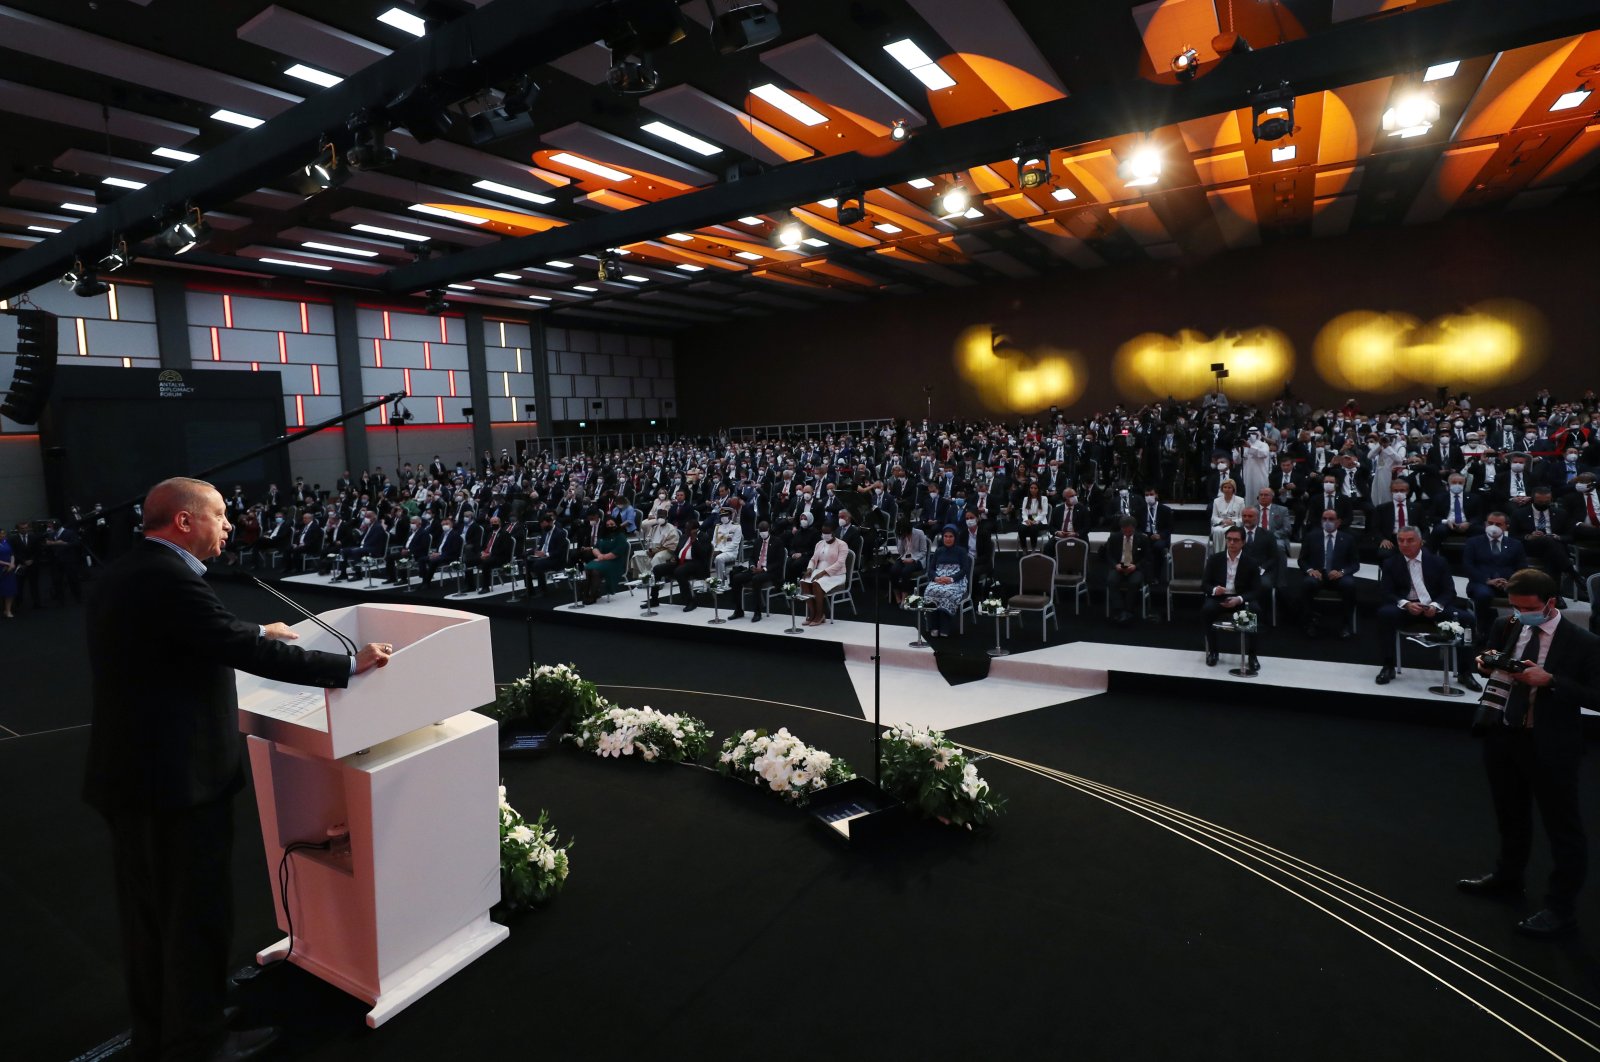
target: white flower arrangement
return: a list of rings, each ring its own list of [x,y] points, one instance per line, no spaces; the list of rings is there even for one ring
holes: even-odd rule
[[[799,592],[798,584],[793,582],[786,582],[781,586],[781,591],[785,596],[792,597],[797,596]]]
[[[594,712],[578,721],[569,739],[579,749],[592,749],[597,756],[618,758],[638,753],[642,760],[677,762],[696,760],[704,754],[712,734],[703,721],[685,715],[659,712],[647,706],[639,709],[623,708],[611,704],[602,698]]]
[[[725,740],[718,757],[718,773],[757,784],[765,783],[768,789],[791,801],[801,801],[814,792],[854,777],[854,773],[846,762],[822,750],[810,747],[781,727],[777,733],[769,736],[765,730],[749,730]]]
[[[913,594],[904,599],[904,603],[906,607],[912,609],[919,608],[922,604],[924,600],[922,596]]]
[[[709,593],[716,594],[726,587],[727,583],[724,579],[714,576],[709,576],[704,580],[704,584]]]
[[[980,602],[979,611],[987,615],[993,615],[1003,612],[1005,607],[1004,603],[998,597],[989,597]]]
[[[993,793],[964,749],[949,741],[941,731],[903,724],[883,732],[881,749],[882,781],[884,789],[894,795],[913,811],[947,824],[970,828],[983,825],[1004,808],[1004,800]]]
[[[1462,624],[1454,621],[1442,621],[1436,625],[1437,637],[1441,640],[1454,640],[1462,638],[1466,630]]]
[[[1232,618],[1233,625],[1241,632],[1252,633],[1256,632],[1259,620],[1256,614],[1248,609],[1242,608],[1235,611]]]
[[[501,687],[498,691],[496,701],[481,710],[504,723],[527,720],[538,726],[555,727],[592,712],[600,699],[595,685],[583,679],[572,664],[545,664],[533,669],[529,674]]]
[[[572,843],[563,844],[554,828],[549,825],[547,813],[542,810],[537,820],[530,824],[507,801],[505,785],[499,786],[499,810],[501,873],[501,901],[511,908],[519,908],[547,900],[562,889],[570,871],[569,852]]]

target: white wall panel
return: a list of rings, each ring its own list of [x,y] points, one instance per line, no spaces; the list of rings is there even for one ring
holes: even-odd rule
[[[89,353],[104,356],[124,356],[152,360],[160,360],[155,324],[137,322],[88,320],[85,324]]]
[[[234,328],[274,331],[299,332],[301,327],[299,301],[233,296],[231,300]]]

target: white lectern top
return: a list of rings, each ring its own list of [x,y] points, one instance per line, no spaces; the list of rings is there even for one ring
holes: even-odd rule
[[[387,665],[353,678],[349,688],[324,690],[261,678],[241,671],[236,676],[242,731],[321,757],[336,759],[493,701],[495,694],[489,618],[457,610],[406,604],[364,603],[320,613],[320,618],[360,646],[372,642],[393,644],[396,650]],[[333,636],[308,620],[294,625],[300,647],[337,653],[346,652]]]

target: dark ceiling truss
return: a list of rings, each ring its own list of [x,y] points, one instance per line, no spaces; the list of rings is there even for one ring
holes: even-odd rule
[[[778,213],[851,189],[872,189],[991,163],[1038,139],[1058,148],[1152,129],[1244,107],[1257,87],[1287,81],[1298,95],[1345,86],[1463,56],[1491,54],[1600,28],[1600,6],[1590,0],[1554,0],[1512,5],[1501,0],[1454,0],[1422,9],[1320,29],[1311,37],[1228,57],[1206,76],[1176,87],[1135,79],[1084,86],[1070,97],[945,128],[926,127],[892,153],[870,158],[854,153],[821,157],[533,234],[435,255],[367,278],[329,278],[321,283],[362,285],[396,297],[531,267],[554,259],[587,259],[605,249],[660,239],[663,233],[725,225],[731,217]],[[188,203],[219,208],[296,170],[313,156],[324,135],[361,111],[377,111],[421,82],[445,81],[457,92],[476,91],[586,46],[605,34],[607,11],[593,0],[553,0],[535,3],[493,3],[455,20],[276,117],[248,135],[239,136],[0,264],[0,298],[57,278],[78,258],[98,258],[119,235],[137,239],[152,235],[160,219]],[[723,313],[765,312],[772,307],[857,295],[826,286],[826,277],[783,283],[767,268],[686,276],[657,266],[650,277],[707,305],[645,297],[651,290],[605,284],[592,302],[564,303],[565,290],[545,306],[561,317],[584,313],[682,324]],[[827,262],[884,279],[888,291],[999,276],[979,255],[953,265],[833,248]],[[959,226],[958,242],[973,234],[1022,261],[1024,268],[1048,263],[1047,254],[1000,219],[996,225]],[[303,274],[240,258],[197,251],[185,257],[195,265],[306,279]],[[490,304],[530,308],[524,291],[507,285],[502,301],[491,286],[476,293]]]

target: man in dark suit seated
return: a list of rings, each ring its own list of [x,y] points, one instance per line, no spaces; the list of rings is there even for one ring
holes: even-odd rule
[[[1527,566],[1527,557],[1522,544],[1509,535],[1507,515],[1501,512],[1493,512],[1486,519],[1484,534],[1467,539],[1463,552],[1463,570],[1468,579],[1467,592],[1475,610],[1476,636],[1482,644],[1494,619],[1493,599],[1506,593],[1507,583],[1513,574]]]
[[[508,564],[518,552],[517,524],[513,521],[504,525],[498,515],[489,520],[489,533],[483,548],[473,560],[477,573],[478,593],[487,594],[490,589],[493,571]]]
[[[1377,506],[1370,516],[1367,530],[1369,543],[1377,547],[1380,562],[1393,554],[1399,529],[1409,525],[1421,525],[1425,518],[1411,494],[1409,482],[1399,479],[1392,484],[1391,500]]]
[[[1467,494],[1465,476],[1458,472],[1449,474],[1445,492],[1434,500],[1429,525],[1428,548],[1436,552],[1447,539],[1465,541],[1475,534],[1480,520],[1480,500]]]
[[[1101,547],[1101,556],[1107,567],[1105,586],[1111,608],[1113,623],[1126,624],[1132,621],[1134,614],[1133,604],[1137,601],[1140,588],[1147,585],[1146,570],[1149,549],[1147,537],[1139,532],[1136,518],[1130,514],[1119,518],[1117,531],[1111,533]]]
[[[441,522],[441,533],[438,541],[417,561],[423,587],[429,587],[436,572],[442,568],[460,559],[463,555],[464,542],[461,533],[457,530],[451,517],[446,515]]]
[[[1522,540],[1530,565],[1543,569],[1556,579],[1559,586],[1563,577],[1572,573],[1570,556],[1567,549],[1570,521],[1563,506],[1553,500],[1551,487],[1545,483],[1534,485],[1531,503],[1516,511],[1512,519],[1512,533]]]
[[[340,571],[333,581],[353,580],[360,578],[350,574],[349,567],[352,562],[365,557],[382,559],[386,554],[389,538],[388,532],[374,512],[368,510],[364,515],[360,531],[359,545],[346,547],[340,550]]]
[[[386,556],[386,584],[396,584],[409,585],[409,573],[402,579],[399,574],[397,566],[401,559],[408,560],[414,570],[420,559],[425,558],[431,546],[431,533],[419,516],[412,516],[409,522],[409,528],[405,542],[398,554]]]
[[[1245,534],[1244,553],[1261,571],[1262,597],[1264,601],[1268,592],[1280,585],[1282,556],[1279,550],[1276,536],[1261,525],[1259,507],[1249,505],[1241,511],[1241,528]]]
[[[1246,608],[1255,613],[1260,583],[1260,573],[1251,561],[1243,555],[1244,535],[1242,528],[1234,527],[1225,531],[1225,550],[1208,558],[1204,569],[1202,587],[1205,594],[1201,610],[1207,666],[1216,666],[1219,656],[1213,624],[1231,619],[1235,612]],[[1255,643],[1259,633],[1251,637],[1251,648],[1245,669],[1255,674],[1259,669]]]
[[[539,528],[529,542],[529,551],[523,563],[524,580],[533,596],[543,596],[547,588],[547,577],[549,572],[566,568],[569,549],[569,540],[565,530],[557,523],[555,513],[546,511],[539,516]]]
[[[1484,759],[1499,831],[1499,855],[1493,873],[1457,882],[1468,893],[1509,898],[1520,897],[1532,845],[1533,808],[1536,804],[1548,838],[1552,864],[1543,909],[1518,923],[1518,931],[1539,938],[1562,936],[1576,930],[1576,901],[1587,871],[1587,847],[1580,810],[1579,767],[1584,743],[1579,709],[1600,703],[1600,639],[1564,618],[1557,608],[1558,586],[1546,573],[1526,568],[1516,573],[1506,587],[1514,616],[1496,623],[1486,644],[1530,665],[1519,673],[1492,672],[1479,661],[1479,670],[1496,686],[1501,680],[1510,684],[1500,720],[1482,727]]]
[[[670,577],[676,583],[685,602],[683,612],[694,611],[697,607],[691,592],[690,581],[697,578],[705,578],[709,575],[713,551],[713,526],[691,526],[683,529],[682,538],[685,545],[680,548],[677,565],[671,570]]]
[[[1337,510],[1331,507],[1323,511],[1319,530],[1309,532],[1302,543],[1299,563],[1303,576],[1300,586],[1300,607],[1305,619],[1307,637],[1318,637],[1318,627],[1314,599],[1318,592],[1334,592],[1340,597],[1341,639],[1352,636],[1352,621],[1356,605],[1356,583],[1354,577],[1361,565],[1354,537],[1341,529]]]
[[[672,579],[680,567],[692,564],[698,539],[705,538],[705,561],[709,565],[711,532],[707,531],[702,535],[698,513],[691,509],[687,509],[682,512],[678,525],[679,535],[679,545],[675,553],[662,555],[660,560],[651,568],[654,579],[650,589],[649,607],[654,609],[658,605],[661,586]],[[685,597],[689,596],[686,581],[684,587]]]
[[[1148,582],[1153,585],[1164,584],[1171,543],[1173,513],[1170,507],[1160,500],[1159,491],[1151,485],[1142,491],[1142,500],[1134,513],[1139,533],[1145,539],[1146,549],[1145,575]]]
[[[941,485],[937,479],[929,484],[927,492],[918,507],[918,519],[926,534],[933,536],[946,524],[951,521],[951,509],[948,499],[941,494]]]
[[[234,668],[280,681],[325,688],[345,688],[354,675],[386,664],[393,646],[368,643],[355,655],[306,651],[289,644],[298,635],[282,622],[261,626],[231,616],[204,579],[204,561],[219,555],[231,529],[222,497],[209,483],[177,478],[155,485],[144,500],[144,539],[100,576],[87,613],[93,708],[84,797],[108,821],[132,1025],[132,1057],[245,1059],[263,1052],[277,1035],[271,1028],[226,1032],[224,1007],[231,939],[233,796],[244,785]]]
[[[313,563],[321,558],[323,543],[323,530],[317,523],[314,514],[309,510],[301,514],[301,526],[295,531],[291,540],[290,551],[291,562],[309,557]]]
[[[763,519],[758,525],[749,566],[735,568],[730,576],[730,585],[734,593],[735,607],[729,619],[738,619],[744,616],[744,589],[749,587],[754,599],[752,622],[760,622],[762,618],[763,590],[777,583],[785,570],[785,556],[782,543],[772,535],[769,522]]]
[[[1404,625],[1428,627],[1440,622],[1453,621],[1468,626],[1474,622],[1470,611],[1458,606],[1450,566],[1444,558],[1423,550],[1420,530],[1413,526],[1402,526],[1397,533],[1397,552],[1382,563],[1380,582],[1380,605],[1377,611],[1377,634],[1382,665],[1376,679],[1377,684],[1384,685],[1394,680],[1396,660],[1396,632]],[[1470,662],[1458,654],[1458,677],[1461,685],[1472,690],[1481,690]]]

